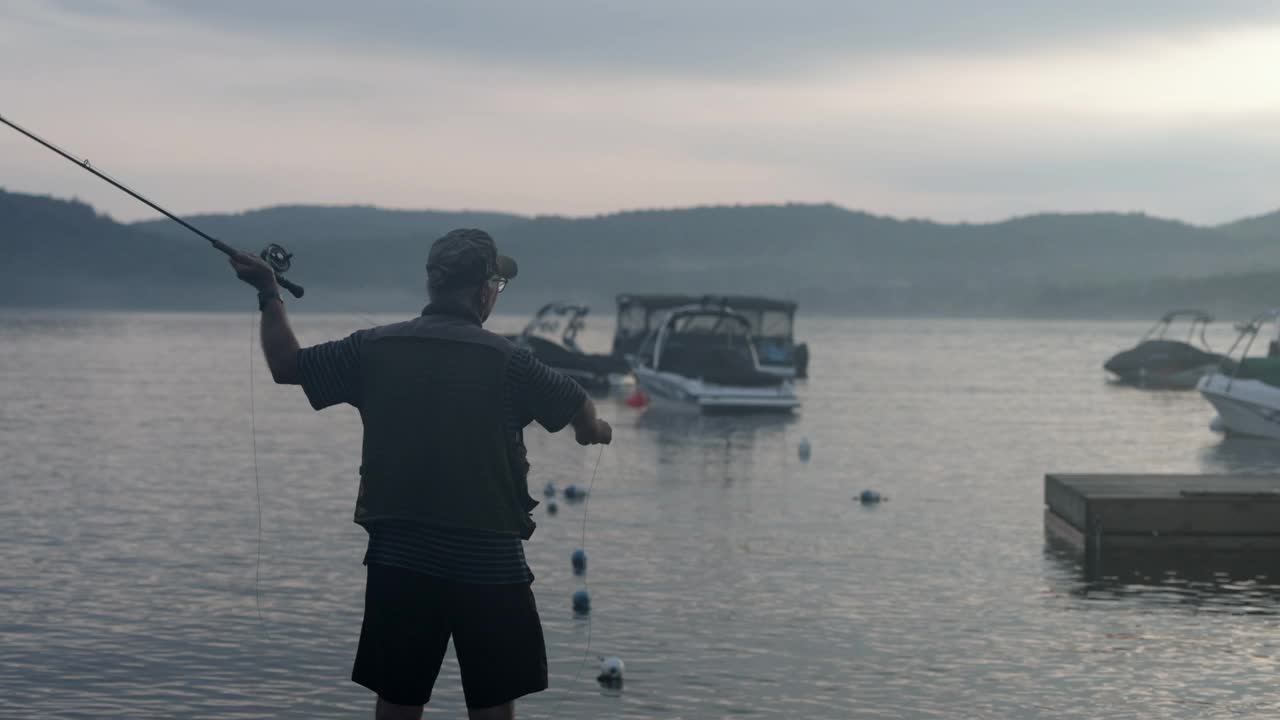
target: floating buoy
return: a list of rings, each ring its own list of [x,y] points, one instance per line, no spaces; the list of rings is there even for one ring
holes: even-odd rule
[[[571,562],[573,569],[575,575],[581,575],[585,574],[587,565],[587,557],[584,549],[578,548],[573,551],[571,558]]]
[[[558,504],[553,498],[547,502],[546,510],[549,515],[556,515],[558,511]]]
[[[808,462],[811,456],[811,445],[808,439],[805,438],[800,441],[798,448],[798,453],[799,459],[803,462]]]
[[[879,492],[872,490],[864,490],[859,496],[858,498],[861,503],[865,505],[870,504],[876,504],[881,502],[883,498]]]
[[[625,666],[622,660],[616,657],[608,657],[601,660],[600,671],[597,680],[602,686],[613,689],[620,689],[623,683],[623,675],[625,670]]]
[[[583,500],[587,495],[587,490],[572,484],[565,488],[564,493],[565,499],[570,501]]]
[[[556,488],[553,482],[548,482],[544,487],[543,492],[544,496],[549,497],[554,497],[556,494]]]
[[[639,389],[637,389],[626,397],[625,402],[630,408],[644,408],[648,403],[648,397]]]
[[[589,613],[591,603],[589,594],[587,590],[577,590],[572,597],[572,604],[574,612],[578,614],[584,615]]]

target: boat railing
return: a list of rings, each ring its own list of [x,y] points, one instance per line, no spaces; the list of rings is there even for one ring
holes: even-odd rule
[[[1203,347],[1208,351],[1213,352],[1206,338],[1207,327],[1214,319],[1209,313],[1199,310],[1186,309],[1168,312],[1149,329],[1141,338],[1140,342],[1163,339],[1175,320],[1185,317],[1190,319],[1186,342],[1191,345],[1197,336],[1197,328],[1199,331],[1198,336]]]
[[[1235,341],[1224,355],[1228,360],[1232,358],[1237,348],[1244,342],[1244,346],[1240,356],[1240,362],[1236,363],[1228,379],[1226,390],[1230,391],[1261,329],[1269,323],[1276,323],[1280,315],[1280,310],[1269,310],[1255,316],[1245,323],[1236,323],[1236,329],[1240,331]]]

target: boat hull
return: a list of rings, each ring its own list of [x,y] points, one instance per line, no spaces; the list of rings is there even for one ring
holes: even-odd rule
[[[790,382],[784,382],[775,385],[755,387],[719,385],[667,372],[658,372],[642,366],[634,368],[634,374],[641,389],[662,404],[707,413],[757,412],[791,412],[801,404]]]
[[[1104,364],[1104,368],[1115,376],[1118,382],[1147,388],[1170,389],[1193,389],[1204,376],[1219,369],[1225,358],[1184,342],[1167,340],[1148,340],[1131,349],[1115,354]]]
[[[765,373],[786,379],[793,379],[797,377],[797,368],[793,365],[785,365],[767,364],[763,362],[759,364],[759,370]]]
[[[1112,371],[1116,382],[1143,388],[1191,390],[1196,388],[1201,379],[1219,369],[1220,362],[1214,362],[1188,368],[1150,368],[1142,367],[1120,372]]]
[[[621,384],[623,378],[630,373],[630,368],[625,359],[607,355],[589,354],[569,349],[560,344],[535,336],[508,336],[509,340],[530,350],[536,358],[548,366],[575,380],[585,389],[592,392],[607,392],[611,387]]]
[[[1218,371],[1203,377],[1198,386],[1200,393],[1218,412],[1218,424],[1224,433],[1280,440],[1280,389],[1255,379],[1235,379]]]

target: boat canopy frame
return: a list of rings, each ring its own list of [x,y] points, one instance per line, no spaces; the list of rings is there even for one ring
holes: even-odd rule
[[[617,298],[617,315],[612,347],[614,356],[623,357],[640,353],[650,335],[660,328],[667,314],[675,310],[690,309],[728,310],[746,318],[759,363],[768,363],[771,368],[781,365],[796,367],[796,373],[801,374],[798,357],[803,352],[807,359],[807,347],[795,340],[794,333],[797,304],[793,302],[757,296],[736,295],[620,294]],[[763,355],[767,350],[770,354],[767,358]]]
[[[1205,335],[1208,325],[1214,321],[1214,316],[1204,311],[1196,309],[1182,309],[1170,311],[1163,316],[1143,335],[1140,342],[1145,342],[1151,340],[1163,340],[1170,329],[1174,321],[1184,318],[1191,320],[1187,335],[1186,342],[1190,345],[1198,337],[1203,348],[1212,353],[1212,349]]]
[[[759,361],[754,342],[754,333],[749,319],[731,308],[701,304],[693,304],[676,307],[666,312],[657,326],[642,343],[636,353],[638,357],[645,359],[655,370],[661,367],[661,359],[667,343],[674,331],[673,326],[680,318],[707,315],[717,315],[720,319],[711,331],[718,329],[720,323],[727,319],[738,323],[743,331],[741,335],[746,341],[742,349],[749,354],[753,364],[758,367]]]
[[[1235,364],[1225,390],[1229,391],[1238,376],[1260,331],[1269,324],[1275,324],[1280,328],[1280,308],[1274,308],[1258,313],[1247,321],[1234,324],[1239,334],[1223,356],[1229,359],[1233,356],[1237,348],[1244,342],[1240,355],[1241,362]]]
[[[554,334],[560,331],[561,318],[563,318],[564,327],[559,339],[564,346],[576,352],[582,352],[576,342],[577,333],[585,327],[585,319],[590,312],[589,306],[570,303],[552,302],[546,304],[538,310],[520,333],[520,338],[528,338],[541,333]]]
[[[764,338],[782,338],[794,344],[794,319],[798,306],[795,302],[757,296],[708,294],[704,295],[666,294],[621,294],[616,297],[618,313],[618,330],[632,336],[649,332],[657,328],[655,314],[687,307],[726,307],[743,315],[751,326],[754,336]],[[763,316],[765,312],[782,313],[786,318],[786,327],[783,333],[763,333]],[[635,327],[625,321],[625,313],[636,306],[645,310],[645,328]],[[758,329],[746,312],[758,312],[762,314]]]

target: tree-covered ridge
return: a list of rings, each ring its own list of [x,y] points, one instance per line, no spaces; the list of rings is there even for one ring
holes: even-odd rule
[[[486,227],[521,265],[521,276],[504,297],[505,307],[522,310],[551,299],[572,299],[607,304],[619,292],[724,292],[765,294],[796,299],[807,310],[868,313],[1090,315],[1152,313],[1167,305],[1206,305],[1222,313],[1246,312],[1277,303],[1269,292],[1271,267],[1280,269],[1279,213],[1212,227],[1200,227],[1138,214],[1041,214],[985,224],[955,224],[889,218],[827,205],[788,204],[631,211],[585,218],[525,217],[503,213],[390,210],[366,206],[282,206],[240,213],[192,216],[194,224],[231,244],[251,250],[279,241],[296,254],[294,274],[310,291],[299,307],[321,310],[402,310],[419,306],[423,293],[423,265],[431,241],[453,227]],[[122,225],[78,202],[0,191],[0,304],[222,309],[242,307],[244,301],[220,258],[202,240],[166,219]]]

